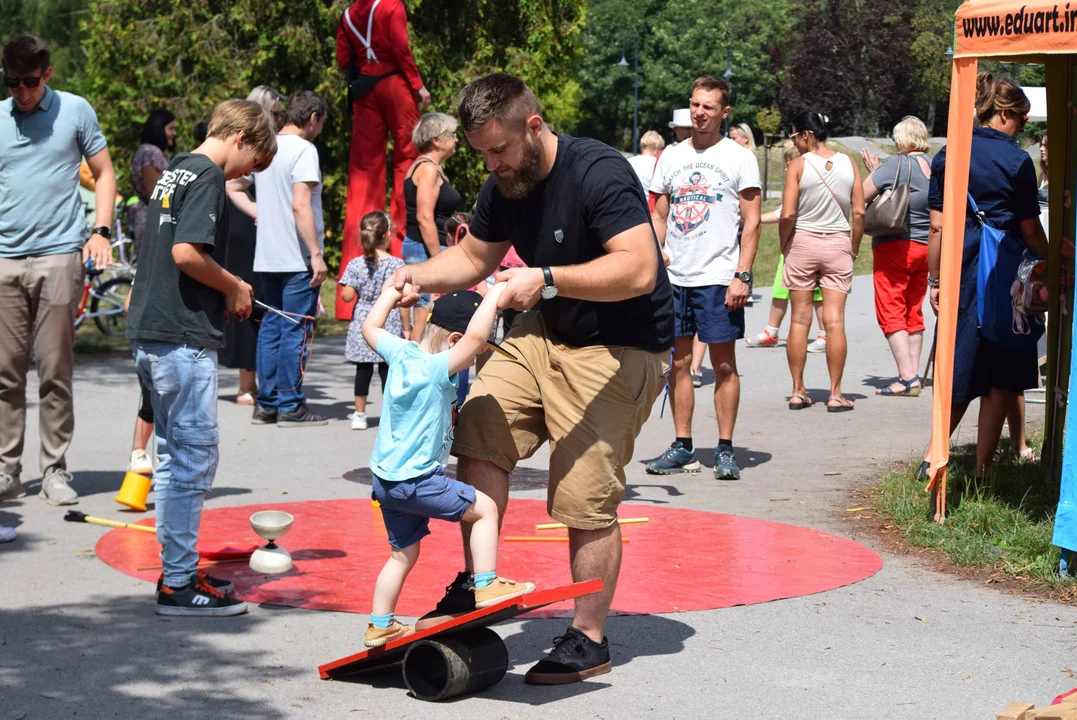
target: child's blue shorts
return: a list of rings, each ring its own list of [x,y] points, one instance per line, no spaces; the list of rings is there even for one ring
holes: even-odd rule
[[[403,549],[417,542],[430,533],[428,526],[430,517],[457,523],[476,499],[476,491],[474,487],[447,477],[440,466],[419,477],[398,482],[386,481],[375,475],[373,479],[372,498],[379,502],[390,545],[395,548]]]

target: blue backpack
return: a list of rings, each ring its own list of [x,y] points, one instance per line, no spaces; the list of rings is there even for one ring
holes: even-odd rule
[[[1045,328],[1041,317],[1030,317],[1014,306],[1015,284],[1019,282],[1017,273],[1026,260],[1037,262],[1022,240],[1005,231],[989,225],[969,193],[969,203],[981,229],[980,250],[977,277],[977,317],[980,333],[987,340],[1002,347],[1014,350],[1035,348]]]

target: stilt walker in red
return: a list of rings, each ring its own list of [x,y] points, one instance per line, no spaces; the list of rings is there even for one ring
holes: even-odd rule
[[[361,253],[358,240],[358,223],[367,212],[385,208],[387,139],[391,135],[393,142],[393,187],[390,212],[394,229],[391,252],[399,257],[406,220],[403,187],[406,172],[419,153],[411,141],[411,133],[419,118],[419,110],[430,104],[430,99],[409,47],[406,12],[402,0],[357,0],[343,13],[337,28],[337,65],[348,75],[352,128],[340,273]],[[353,304],[342,302],[337,291],[336,318],[349,321]]]

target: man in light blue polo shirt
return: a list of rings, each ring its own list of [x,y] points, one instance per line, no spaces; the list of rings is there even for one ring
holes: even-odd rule
[[[12,97],[0,102],[0,241],[0,485],[0,500],[26,495],[20,480],[26,412],[26,382],[31,352],[35,355],[39,381],[41,497],[56,506],[77,503],[65,459],[74,428],[72,389],[74,321],[81,298],[84,262],[90,261],[103,270],[112,260],[109,233],[114,208],[116,182],[110,155],[93,110],[83,98],[47,87],[52,71],[47,44],[30,34],[13,37],[0,52],[5,85]],[[85,218],[78,191],[80,162],[85,158],[96,181],[95,199],[98,226],[88,241],[85,237]]]

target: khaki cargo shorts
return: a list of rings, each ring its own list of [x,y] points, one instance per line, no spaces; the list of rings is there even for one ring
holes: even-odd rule
[[[624,468],[633,455],[634,441],[663,388],[668,370],[668,352],[653,352],[622,346],[569,347],[554,341],[547,333],[539,311],[522,314],[502,346],[518,359],[512,360],[495,353],[474,382],[455,429],[452,455],[486,460],[511,473],[519,460],[531,457],[546,440],[551,444],[547,512],[556,520],[576,529],[601,529],[615,523],[617,507],[624,496],[626,479]]]

